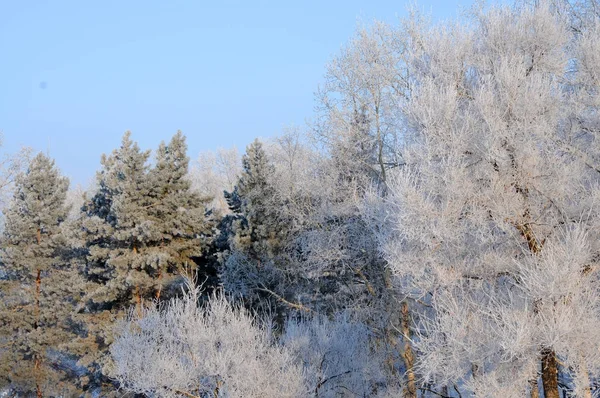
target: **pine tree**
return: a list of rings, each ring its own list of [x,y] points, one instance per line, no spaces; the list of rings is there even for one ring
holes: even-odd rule
[[[130,132],[125,132],[121,146],[109,156],[103,156],[102,163],[103,169],[97,175],[99,190],[82,209],[85,215],[82,219],[81,231],[87,251],[84,272],[87,279],[97,285],[88,296],[93,302],[98,303],[125,305],[139,298],[140,289],[150,290],[153,283],[148,275],[144,275],[144,264],[139,258],[139,251],[145,246],[150,234],[147,208],[149,204],[148,160],[150,152],[140,150],[139,146],[130,139]],[[136,289],[139,294],[135,296]]]
[[[102,168],[97,174],[98,191],[83,205],[79,221],[76,225],[79,240],[80,270],[81,274],[86,281],[85,296],[78,310],[86,325],[86,336],[84,340],[87,345],[87,350],[80,353],[80,363],[86,366],[94,384],[111,383],[105,377],[108,371],[107,351],[113,339],[112,330],[115,322],[124,315],[125,308],[136,301],[141,305],[140,278],[146,281],[146,290],[151,291],[153,279],[149,276],[144,277],[140,260],[139,251],[149,228],[141,229],[148,217],[145,208],[148,203],[149,184],[147,179],[149,151],[141,151],[138,145],[130,139],[130,132],[125,132],[121,145],[108,156],[103,155],[101,160]]]
[[[73,307],[70,289],[73,280],[69,262],[65,260],[65,243],[61,231],[61,225],[68,213],[65,200],[69,182],[67,178],[61,176],[53,160],[40,153],[32,159],[27,171],[17,177],[15,193],[6,213],[6,227],[4,233],[4,246],[1,253],[6,279],[2,281],[0,308],[0,339],[2,346],[0,353],[0,379],[2,384],[12,384],[20,393],[35,394],[39,397],[65,393],[62,383],[66,375],[57,364],[57,354],[74,337],[70,329],[70,312]]]
[[[382,182],[381,171],[378,165],[377,160],[377,146],[376,142],[370,134],[370,121],[367,107],[363,106],[359,109],[355,109],[352,118],[346,131],[338,136],[332,141],[330,150],[332,159],[336,168],[339,172],[340,186],[345,186],[363,191],[374,182]]]
[[[197,193],[191,190],[191,183],[187,177],[189,161],[185,137],[181,132],[177,132],[172,138],[168,145],[161,143],[156,154],[156,165],[150,172],[149,177],[152,186],[150,190],[150,198],[152,202],[149,206],[148,213],[149,218],[152,222],[152,233],[153,239],[147,250],[148,259],[156,264],[155,266],[158,271],[158,278],[162,280],[155,292],[155,298],[160,298],[162,285],[177,277],[182,269],[194,267],[194,259],[201,257],[206,251],[211,239],[213,223],[206,215],[206,206],[211,199],[202,197]]]
[[[93,372],[100,370],[105,376],[110,374],[110,364],[107,360],[108,347],[113,341],[113,325],[116,320],[123,317],[130,305],[135,305],[138,311],[158,298],[162,299],[163,288],[172,286],[177,281],[183,268],[188,266],[193,269],[195,259],[202,255],[209,240],[212,225],[205,215],[205,200],[191,191],[187,178],[188,160],[184,135],[177,133],[168,145],[161,144],[156,157],[156,167],[150,168],[147,163],[150,151],[141,151],[128,132],[124,136],[120,148],[102,159],[103,169],[97,175],[99,190],[84,206],[79,224],[83,262],[82,272],[89,285],[85,303],[80,309],[87,321],[90,349],[83,359]]]
[[[258,259],[262,256],[272,256],[276,255],[281,246],[281,242],[285,237],[285,229],[280,221],[275,203],[276,197],[276,191],[269,180],[275,170],[270,163],[262,144],[259,140],[255,140],[248,148],[242,160],[243,170],[233,194],[228,194],[233,197],[237,195],[240,199],[240,212],[245,218],[234,226],[235,231],[234,246],[240,249],[247,250],[251,257]]]
[[[230,251],[222,257],[223,263],[221,278],[226,290],[234,294],[241,294],[251,306],[270,306],[266,298],[273,298],[281,302],[285,295],[282,283],[287,264],[284,258],[280,255],[285,245],[289,230],[284,224],[280,211],[284,204],[279,202],[277,192],[272,183],[274,170],[260,141],[256,140],[248,146],[242,160],[243,170],[233,192],[225,194],[233,214],[227,217],[227,221],[231,222],[231,226],[220,224],[228,230]]]

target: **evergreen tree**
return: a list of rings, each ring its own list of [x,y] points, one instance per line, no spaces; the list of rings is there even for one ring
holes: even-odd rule
[[[274,256],[278,251],[285,236],[285,229],[281,223],[276,204],[276,191],[269,179],[274,174],[274,169],[271,165],[260,141],[256,140],[248,146],[242,160],[243,170],[233,193],[225,195],[232,198],[239,197],[240,201],[239,211],[245,217],[234,225],[235,234],[233,244],[238,249],[246,250],[251,257],[258,259],[262,256]]]
[[[336,168],[339,172],[340,186],[347,186],[347,188],[356,188],[360,191],[364,191],[372,182],[383,182],[382,177],[377,158],[377,145],[376,141],[370,134],[370,121],[367,107],[363,105],[360,109],[354,109],[352,118],[348,124],[347,130],[335,137],[330,146],[331,156]]]
[[[130,139],[130,132],[125,132],[121,146],[109,156],[103,156],[102,163],[103,169],[97,175],[99,190],[82,209],[85,215],[82,219],[81,230],[86,249],[86,262],[84,273],[87,279],[96,285],[88,296],[93,302],[106,304],[110,307],[115,304],[124,305],[139,298],[141,294],[140,289],[150,290],[153,284],[148,275],[144,275],[144,265],[140,258],[140,251],[146,244],[150,236],[148,216],[149,194],[148,168],[147,163],[150,152],[140,150],[139,146]]]
[[[65,259],[65,243],[61,231],[61,223],[67,218],[68,208],[64,205],[69,182],[67,178],[61,176],[53,160],[40,153],[32,159],[27,171],[17,177],[15,193],[6,213],[6,224],[1,254],[6,279],[1,281],[0,320],[0,339],[2,346],[0,353],[0,383],[13,385],[22,394],[35,394],[39,397],[66,393],[62,382],[66,375],[58,364],[57,353],[74,337],[71,331],[70,312],[73,308],[71,295],[73,278],[69,264]]]
[[[84,204],[77,227],[79,240],[79,252],[81,260],[81,274],[87,282],[85,298],[79,308],[87,328],[86,335],[87,350],[81,353],[80,363],[88,367],[94,385],[111,382],[104,377],[108,371],[107,352],[113,338],[112,330],[115,322],[124,315],[124,311],[133,302],[141,303],[142,296],[140,279],[144,280],[146,290],[151,290],[152,278],[142,273],[139,249],[144,246],[144,239],[147,235],[148,228],[143,228],[148,217],[145,208],[148,204],[149,183],[147,179],[149,151],[141,151],[138,145],[130,139],[130,132],[125,132],[121,145],[108,156],[103,155],[101,160],[102,168],[97,174],[98,191]]]
[[[161,143],[156,154],[156,165],[150,172],[149,178],[151,182],[150,197],[151,203],[148,209],[148,215],[152,223],[152,239],[147,250],[148,260],[153,263],[158,271],[158,276],[165,285],[180,273],[182,269],[194,266],[194,259],[201,257],[208,247],[214,222],[206,217],[206,206],[211,199],[202,197],[197,193],[191,190],[191,181],[187,178],[189,161],[185,137],[181,132],[177,132],[172,138],[168,145]],[[161,285],[159,285],[155,293],[157,299],[161,297]]]
[[[242,295],[250,306],[271,307],[267,299],[274,295],[280,301],[285,296],[283,282],[286,263],[280,256],[288,231],[282,220],[280,210],[284,204],[278,201],[277,191],[272,184],[274,170],[260,141],[255,140],[247,149],[242,159],[243,170],[233,192],[225,194],[233,214],[225,219],[231,223],[229,227],[222,222],[220,226],[229,230],[229,251],[222,259],[224,265],[221,274],[223,284],[230,293]]]
[[[147,163],[150,151],[141,151],[128,132],[124,136],[120,148],[102,159],[103,169],[97,175],[99,190],[83,207],[79,226],[84,264],[81,270],[89,285],[85,303],[79,310],[86,314],[89,349],[82,362],[90,366],[93,371],[101,370],[104,375],[109,375],[110,369],[106,354],[113,339],[113,327],[115,320],[123,317],[132,303],[141,311],[141,307],[161,297],[164,287],[173,287],[179,278],[182,268],[194,265],[194,259],[201,256],[209,240],[212,225],[205,215],[205,200],[190,190],[190,183],[186,178],[189,160],[186,154],[185,137],[178,132],[168,145],[161,144],[157,153],[155,167],[150,168]]]

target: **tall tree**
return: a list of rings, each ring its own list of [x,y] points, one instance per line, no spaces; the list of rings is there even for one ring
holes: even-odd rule
[[[150,203],[150,185],[147,161],[151,151],[141,151],[138,145],[130,139],[130,133],[126,132],[120,147],[109,156],[103,156],[102,163],[103,169],[97,175],[99,190],[82,209],[85,215],[82,219],[82,234],[86,249],[86,263],[83,274],[96,286],[90,290],[88,296],[93,302],[120,304],[139,301],[143,292],[148,292],[154,288],[154,270],[147,267],[140,255],[140,250],[145,247],[150,237],[148,207]]]
[[[387,228],[381,230],[386,260],[410,292],[429,306],[415,340],[420,353],[417,366],[422,372],[422,382],[442,386],[455,383],[477,396],[493,397],[537,395],[540,380],[545,398],[559,398],[558,363],[573,377],[576,396],[591,396],[589,373],[599,370],[598,343],[600,293],[597,285],[598,213],[592,198],[598,198],[598,176],[588,163],[599,154],[589,135],[597,135],[597,126],[584,128],[576,122],[597,114],[597,85],[585,75],[591,70],[582,62],[596,56],[597,46],[581,47],[564,19],[556,15],[545,1],[535,5],[476,12],[473,25],[467,28],[455,25],[432,28],[414,25],[409,38],[414,92],[403,110],[409,130],[404,156],[407,166],[393,177],[387,202]],[[587,140],[586,153],[577,150]],[[572,84],[580,78],[586,83]]]
[[[389,171],[403,165],[401,146],[404,139],[404,123],[399,111],[411,95],[411,76],[405,31],[376,20],[371,26],[358,28],[350,41],[328,65],[324,84],[318,92],[319,112],[315,132],[324,144],[330,155],[337,179],[334,184],[336,192],[327,201],[330,212],[313,230],[313,234],[322,237],[311,241],[320,245],[310,249],[311,257],[319,257],[321,253],[330,256],[324,263],[337,275],[335,283],[340,291],[351,292],[337,306],[351,305],[359,307],[361,302],[370,302],[368,316],[371,322],[375,321],[392,353],[396,352],[397,330],[392,324],[400,324],[399,315],[393,310],[398,304],[392,289],[393,283],[386,263],[378,253],[375,236],[368,229],[359,205],[367,191],[377,191],[380,196],[385,195]],[[412,361],[408,358],[405,362],[407,378],[412,379]],[[416,398],[416,388],[409,387],[409,398]],[[406,339],[407,358],[411,357],[410,344]]]
[[[398,36],[401,32],[382,22],[376,22],[369,28],[360,27],[349,43],[328,65],[324,83],[317,92],[319,111],[315,131],[332,154],[352,169],[368,172],[369,177],[385,184],[387,169],[400,163],[398,148],[402,133],[400,121],[397,117],[397,109],[404,101],[408,91],[408,76],[404,60],[405,54],[404,41]]]
[[[51,159],[40,153],[32,159],[26,172],[16,176],[14,196],[6,212],[6,225],[1,256],[6,279],[1,280],[0,321],[0,340],[2,344],[0,351],[0,378],[3,384],[12,384],[23,394],[35,393],[37,397],[69,393],[61,388],[66,375],[57,364],[56,353],[75,337],[72,331],[70,312],[74,307],[71,286],[73,273],[65,256],[65,244],[61,231],[61,224],[66,219],[69,208],[64,205],[69,182],[67,178],[61,176]]]
[[[262,255],[275,255],[279,249],[284,229],[280,223],[274,203],[276,192],[270,180],[275,170],[269,160],[261,142],[256,139],[247,149],[242,159],[243,170],[235,188],[236,193],[241,200],[240,212],[244,215],[244,221],[236,226],[235,244],[240,248],[247,249],[250,255],[258,259]]]
[[[168,144],[161,143],[156,154],[156,165],[150,172],[148,177],[151,184],[149,196],[152,203],[148,205],[148,213],[149,219],[152,223],[152,241],[148,242],[148,254],[150,261],[155,262],[155,266],[158,271],[158,277],[161,281],[155,290],[156,298],[160,298],[162,285],[167,284],[185,268],[194,269],[194,260],[205,254],[212,237],[214,223],[207,215],[207,204],[213,199],[209,197],[202,197],[196,192],[191,189],[191,183],[188,177],[189,159],[187,155],[187,147],[184,134],[177,132]]]
[[[243,170],[232,193],[225,193],[233,214],[225,219],[231,225],[221,225],[227,232],[230,251],[222,256],[223,264],[221,278],[226,289],[231,293],[240,294],[251,304],[262,305],[269,302],[266,298],[273,298],[275,302],[284,300],[281,285],[284,278],[283,274],[287,264],[279,256],[285,245],[289,229],[285,225],[281,216],[282,204],[273,183],[275,170],[260,141],[256,140],[248,146],[242,161]]]
[[[98,191],[83,207],[79,224],[81,250],[84,261],[82,271],[89,285],[87,291],[85,304],[80,307],[80,312],[86,314],[90,349],[83,361],[96,370],[101,369],[105,375],[109,374],[107,351],[113,339],[112,327],[115,320],[124,316],[129,305],[135,305],[140,312],[143,306],[161,298],[164,287],[169,287],[180,278],[180,272],[185,267],[194,268],[196,258],[202,255],[210,238],[212,223],[205,214],[205,205],[207,201],[190,190],[190,183],[187,178],[188,164],[187,149],[184,136],[178,132],[168,145],[162,143],[157,151],[155,167],[150,168],[147,163],[150,152],[141,150],[126,132],[123,138],[121,146],[110,155],[102,158],[102,170],[97,174]]]
[[[154,286],[154,278],[143,271],[139,251],[148,235],[146,207],[149,203],[149,183],[147,179],[149,151],[141,151],[138,145],[130,139],[130,132],[125,132],[120,147],[112,152],[109,156],[103,155],[101,160],[102,168],[97,174],[97,190],[90,199],[85,202],[76,226],[79,239],[78,245],[81,261],[81,274],[87,282],[85,297],[78,310],[86,325],[86,335],[83,340],[87,345],[87,350],[80,352],[80,363],[87,366],[92,385],[97,387],[110,382],[106,376],[111,368],[107,350],[113,340],[113,327],[116,320],[124,316],[126,309],[131,303],[141,305],[144,292],[151,296]],[[140,292],[140,285],[146,290]]]

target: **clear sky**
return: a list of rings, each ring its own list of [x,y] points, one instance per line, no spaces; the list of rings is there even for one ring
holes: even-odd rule
[[[2,151],[15,152],[21,144],[50,152],[63,172],[75,183],[87,184],[99,166],[100,155],[118,147],[123,131],[130,130],[143,149],[155,149],[161,140],[167,140],[180,128],[187,136],[192,160],[201,151],[236,145],[241,152],[255,137],[273,136],[289,125],[302,125],[313,112],[313,94],[323,76],[327,62],[351,36],[358,22],[367,23],[375,18],[393,23],[405,15],[408,1],[305,0],[301,1],[170,1],[121,1],[57,1],[0,0],[0,129],[6,138]],[[452,19],[472,0],[420,0],[416,4],[437,19]]]

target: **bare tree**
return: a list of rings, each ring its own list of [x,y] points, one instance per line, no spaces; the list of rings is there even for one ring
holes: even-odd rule
[[[220,148],[215,152],[208,151],[200,153],[197,159],[192,166],[189,173],[189,178],[192,184],[192,188],[204,196],[213,198],[208,207],[222,214],[227,214],[229,210],[226,199],[223,194],[224,191],[232,191],[241,172],[241,157],[236,147],[230,148]]]

